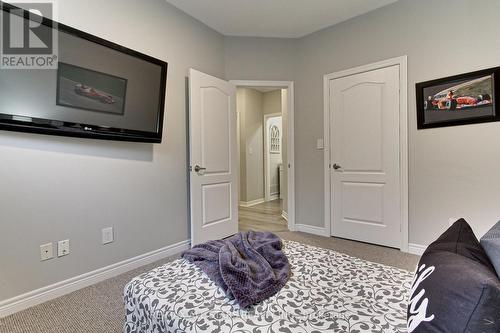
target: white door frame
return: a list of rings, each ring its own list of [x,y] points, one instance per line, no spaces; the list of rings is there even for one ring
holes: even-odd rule
[[[409,230],[408,225],[408,118],[407,95],[407,55],[345,70],[324,75],[324,140],[325,144],[324,149],[324,185],[325,227],[330,236],[332,234],[331,215],[331,188],[330,169],[331,165],[330,156],[330,104],[329,81],[335,79],[398,65],[400,70],[400,104],[399,108],[400,120],[399,124],[400,132],[400,180],[401,188],[400,192],[401,200],[401,243],[400,250],[403,252],[408,252],[408,234]]]
[[[269,182],[270,182],[269,158],[268,153],[269,155],[269,135],[267,126],[267,122],[269,118],[282,117],[282,112],[278,113],[266,114],[263,117],[264,139],[264,193],[265,201],[270,201],[271,198]]]
[[[294,81],[266,81],[244,80],[230,80],[228,81],[237,87],[273,87],[287,89],[287,148],[288,169],[287,184],[288,193],[287,200],[287,213],[288,229],[291,231],[295,231],[295,180],[294,138]]]

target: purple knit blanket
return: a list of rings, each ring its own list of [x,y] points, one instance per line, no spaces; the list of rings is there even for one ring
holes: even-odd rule
[[[279,237],[269,232],[261,232],[250,231],[239,233],[227,239],[211,241],[198,245],[183,253],[182,257],[195,265],[208,275],[208,277],[224,290],[229,299],[234,299],[243,308],[262,301],[274,295],[284,286],[290,275],[290,266],[288,260],[282,250],[282,243]]]

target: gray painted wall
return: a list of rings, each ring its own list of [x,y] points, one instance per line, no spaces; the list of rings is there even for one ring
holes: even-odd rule
[[[281,143],[281,154],[270,154],[270,165],[272,171],[279,168],[279,164],[283,163],[286,159],[286,154],[284,153],[286,149],[286,126],[285,120],[286,115],[284,115],[282,104],[282,91],[287,91],[283,89],[278,89],[273,91],[267,92],[263,94],[263,115],[280,113],[282,117],[281,125],[281,134],[282,138]],[[271,180],[272,188],[270,193],[272,194],[278,191],[279,176],[279,172],[271,171],[275,178]],[[286,196],[286,185],[284,188],[282,182],[280,191]],[[286,173],[284,173],[282,181],[286,184]],[[284,203],[286,200],[284,197]],[[265,144],[264,149],[265,151]]]
[[[263,103],[263,93],[254,89],[248,88],[237,88],[238,96],[239,96],[237,106],[239,110],[240,126],[240,190],[240,201],[248,202],[264,198],[264,165],[263,136],[263,111],[262,107]]]
[[[409,196],[410,224],[410,242],[426,245],[448,226],[448,219],[452,217],[467,217],[478,235],[483,234],[500,216],[500,175],[497,170],[500,159],[500,123],[493,123],[417,131],[414,83],[455,74],[500,65],[500,45],[498,41],[500,2],[496,0],[472,1],[468,0],[402,0],[396,3],[297,40],[226,37],[226,77],[232,79],[295,80],[296,223],[324,226],[323,181],[323,152],[315,149],[316,139],[323,134],[323,75],[329,73],[397,56],[408,55],[409,154],[410,190]]]
[[[245,89],[237,88],[237,101],[236,105],[238,117],[237,118],[238,123],[237,128],[239,163],[239,202],[247,202],[246,175],[246,138],[245,115],[245,107],[246,109],[245,100]]]
[[[166,112],[163,143],[158,145],[113,142],[0,132],[0,268],[0,301],[4,299],[151,251],[189,238],[186,159],[186,77],[190,66],[215,76],[224,77],[224,41],[222,36],[161,0],[141,1],[128,0],[98,1],[60,0],[59,5],[59,20],[69,25],[169,62]],[[71,254],[65,257],[44,262],[39,261],[39,244],[66,239],[71,239]],[[115,242],[105,246],[101,245],[101,227],[115,226]]]
[[[281,103],[281,89],[277,89],[277,90],[266,92],[263,95],[263,114],[265,115],[267,114],[280,113],[282,112]]]
[[[226,77],[229,80],[292,80],[296,63],[297,43],[296,39],[267,38],[245,37],[225,37],[225,55]]]

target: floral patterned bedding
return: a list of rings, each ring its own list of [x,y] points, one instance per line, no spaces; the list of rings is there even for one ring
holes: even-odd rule
[[[329,250],[284,240],[284,249],[292,266],[292,276],[283,289],[276,295],[247,309],[240,309],[238,305],[226,298],[224,294],[206,275],[193,265],[182,259],[174,261],[135,278],[125,286],[124,295],[126,314],[124,333],[208,332],[308,332],[347,332],[351,333],[372,332],[406,332],[406,317],[407,295],[410,289],[413,274],[407,271],[367,261]]]

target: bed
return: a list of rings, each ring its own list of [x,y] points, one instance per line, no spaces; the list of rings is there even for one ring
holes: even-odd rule
[[[247,309],[240,309],[236,303],[226,298],[224,294],[205,274],[192,264],[183,259],[173,261],[137,277],[128,283],[123,291],[126,313],[124,332],[131,333],[202,332],[331,332],[348,332],[352,333],[371,332],[406,332],[406,317],[407,295],[410,289],[413,274],[407,271],[367,261],[329,250],[284,240],[284,250],[288,257],[292,268],[292,276],[282,290],[274,296]]]

